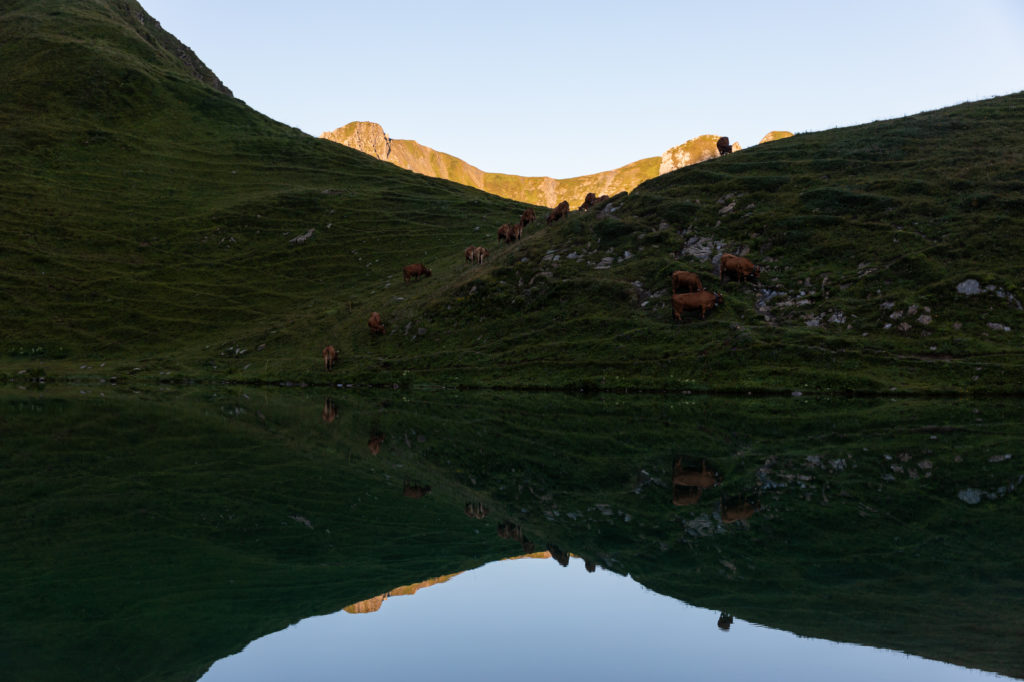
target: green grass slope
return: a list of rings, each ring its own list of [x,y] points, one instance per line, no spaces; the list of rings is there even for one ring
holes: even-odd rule
[[[670,390],[1019,391],[1022,381],[1021,243],[1024,239],[1023,96],[1018,94],[891,121],[777,140],[659,177],[597,210],[547,227],[539,220],[516,245],[498,245],[496,227],[517,218],[524,205],[406,171],[270,121],[221,91],[189,54],[173,48],[135,3],[94,0],[73,7],[51,0],[26,0],[4,10],[0,27],[0,201],[0,374],[280,381]],[[743,252],[765,268],[759,282],[718,284],[726,303],[704,320],[670,318],[668,277],[677,268],[692,270],[714,285],[716,258],[723,252]],[[341,362],[331,376],[320,369],[320,348],[329,342],[341,349]],[[412,261],[428,264],[434,277],[403,284],[400,269]],[[482,267],[466,264],[462,251],[469,245],[488,245],[492,256]],[[365,320],[374,309],[382,313],[388,334],[371,338]]]
[[[137,3],[99,0],[74,4],[36,0],[6,6],[0,17],[0,136],[0,253],[0,349],[5,357],[68,358],[102,357],[167,357],[185,348],[193,366],[196,353],[227,339],[274,331],[300,345],[323,334],[339,313],[359,305],[392,269],[413,261],[431,261],[480,226],[489,226],[523,210],[521,205],[460,186],[419,176],[271,121],[194,75],[192,65],[149,36],[156,26]],[[315,230],[302,244],[291,241]]]

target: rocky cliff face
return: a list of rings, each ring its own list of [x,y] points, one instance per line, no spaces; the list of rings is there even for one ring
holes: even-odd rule
[[[521,202],[552,207],[566,199],[573,209],[582,203],[588,193],[613,195],[623,191],[630,191],[643,182],[659,175],[696,163],[717,157],[717,135],[702,135],[667,151],[659,157],[643,159],[614,170],[573,178],[529,177],[486,172],[459,159],[409,140],[391,139],[379,124],[370,122],[353,122],[333,131],[323,133],[321,137],[353,148],[406,169],[426,175],[449,180]],[[766,136],[761,142],[792,135],[777,131]],[[742,149],[738,143],[733,143],[733,152]]]

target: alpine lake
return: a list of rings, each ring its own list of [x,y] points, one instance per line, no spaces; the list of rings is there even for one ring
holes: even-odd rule
[[[769,397],[666,394],[591,394],[314,387],[49,385],[0,388],[0,676],[13,681],[88,680],[547,680],[785,679],[790,680],[975,680],[1024,677],[1024,401],[1014,399]]]

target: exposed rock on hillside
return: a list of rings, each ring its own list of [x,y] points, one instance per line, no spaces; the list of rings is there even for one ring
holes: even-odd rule
[[[683,144],[668,150],[662,154],[659,170],[660,175],[697,163],[718,157],[717,142],[720,136],[707,134],[691,139]],[[738,143],[733,143],[732,148],[734,152],[742,149]]]
[[[613,170],[573,178],[529,177],[486,172],[458,158],[419,144],[414,140],[391,139],[379,124],[371,122],[352,122],[333,131],[322,133],[321,137],[361,151],[378,159],[424,175],[445,179],[518,201],[554,207],[561,200],[568,200],[572,209],[581,204],[588,193],[611,196],[634,188],[646,180],[682,167],[717,157],[717,135],[703,135],[667,151],[660,157],[650,157]],[[791,133],[772,132],[764,140],[787,136]],[[732,145],[733,151],[739,151],[742,147],[737,143]]]
[[[786,138],[793,136],[793,133],[786,131],[772,131],[763,137],[759,143],[759,144],[763,144],[769,142]]]

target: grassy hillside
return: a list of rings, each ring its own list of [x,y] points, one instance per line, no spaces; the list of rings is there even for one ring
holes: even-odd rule
[[[0,375],[209,380],[697,390],[1016,391],[1023,385],[1021,285],[1024,96],[1018,94],[891,121],[782,139],[658,177],[596,211],[545,228],[543,218],[515,245],[497,245],[496,227],[517,218],[524,205],[409,172],[270,121],[215,87],[194,62],[157,40],[154,25],[134,2],[22,0],[0,15],[0,201]],[[694,270],[726,299],[706,320],[671,321],[667,278],[677,268]],[[716,258],[725,251],[745,253],[765,268],[759,283],[714,283]],[[320,348],[329,342],[342,350],[338,368],[328,377],[320,367]],[[403,284],[401,267],[419,261],[434,270],[430,279]],[[462,259],[465,246],[483,244],[492,250],[487,264],[473,267]],[[371,338],[365,319],[380,310],[389,333]]]

